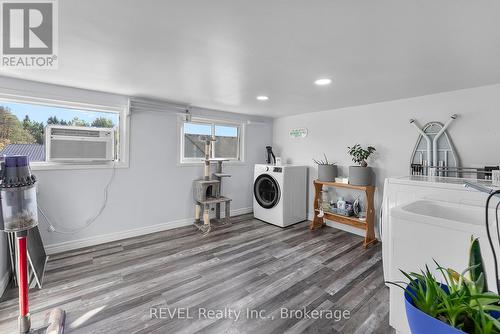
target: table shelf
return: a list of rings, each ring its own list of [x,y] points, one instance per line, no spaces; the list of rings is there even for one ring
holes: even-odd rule
[[[327,182],[315,180],[314,183],[316,184],[320,184],[323,186],[333,187],[350,189],[364,191],[366,191],[367,188],[372,187],[373,189],[373,186],[360,186],[343,183],[335,182]]]
[[[366,229],[366,220],[362,220],[356,217],[350,216],[346,216],[330,212],[324,211],[324,218],[328,219],[329,220],[335,221],[348,225],[350,225],[357,228]],[[319,213],[319,209],[315,209],[316,214]]]
[[[377,239],[375,238],[374,227],[375,214],[374,209],[374,198],[375,186],[359,186],[334,182],[326,182],[315,180],[313,183],[315,188],[314,205],[315,213],[314,218],[309,227],[312,230],[323,227],[325,223],[325,219],[357,228],[365,230],[365,239],[363,245],[366,249],[369,245],[377,243]],[[318,217],[319,209],[318,198],[319,200],[319,193],[323,190],[323,186],[349,189],[363,191],[366,195],[367,201],[366,205],[367,209],[367,215],[366,220],[362,220],[356,217],[350,217],[325,211],[323,217]]]

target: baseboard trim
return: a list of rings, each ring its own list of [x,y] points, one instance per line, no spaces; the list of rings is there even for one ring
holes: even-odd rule
[[[10,274],[11,274],[10,270],[7,270],[0,279],[0,297],[2,297],[8,286],[10,279]]]
[[[194,218],[186,218],[184,219],[176,220],[165,223],[159,224],[123,231],[102,235],[59,243],[47,245],[45,245],[45,250],[48,255],[51,255],[59,253],[97,245],[129,238],[167,230],[190,225],[193,223]],[[253,212],[253,208],[243,208],[231,210],[231,216],[234,216]]]

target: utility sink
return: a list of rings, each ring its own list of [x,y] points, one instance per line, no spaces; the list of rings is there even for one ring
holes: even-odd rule
[[[485,234],[485,208],[480,206],[464,205],[452,203],[426,200],[418,200],[392,209],[391,215],[395,217],[409,217],[413,220],[426,224],[436,224],[453,228],[459,228],[472,229],[481,234]],[[490,210],[491,219],[494,219],[494,210]]]
[[[391,221],[389,247],[389,266],[388,281],[406,281],[405,277],[401,274],[400,269],[409,272],[418,272],[427,265],[437,279],[442,280],[441,273],[437,271],[435,261],[445,268],[453,268],[460,273],[468,267],[468,258],[471,236],[479,238],[480,244],[487,273],[487,279],[490,290],[495,290],[495,272],[493,258],[485,227],[485,208],[480,206],[465,205],[429,200],[416,200],[416,201],[395,207],[390,212]],[[402,290],[396,287],[390,286],[390,324],[401,333],[410,333],[404,310],[404,300]],[[492,209],[490,213],[492,235],[496,236],[496,229],[493,223],[496,218]],[[498,249],[498,244],[496,238],[494,242]]]

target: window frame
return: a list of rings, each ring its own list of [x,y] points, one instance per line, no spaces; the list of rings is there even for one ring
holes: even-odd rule
[[[220,158],[229,160],[225,164],[245,164],[245,125],[243,122],[223,120],[219,119],[196,117],[192,117],[188,123],[184,117],[178,117],[178,136],[179,140],[178,151],[178,165],[185,166],[193,165],[197,166],[204,163],[204,158],[188,158],[184,157],[184,127],[185,123],[206,124],[211,125],[213,136],[215,133],[215,125],[237,127],[238,131],[238,158]],[[213,143],[212,146],[212,155],[214,151]]]
[[[72,101],[37,97],[32,96],[8,94],[0,93],[0,101],[16,103],[32,104],[46,106],[80,110],[93,112],[101,112],[117,114],[119,115],[118,133],[119,139],[118,145],[117,160],[113,161],[105,162],[94,161],[90,162],[74,161],[57,162],[51,161],[30,161],[30,165],[31,169],[36,170],[71,169],[90,169],[113,168],[129,168],[129,162],[130,110],[129,104],[102,105],[98,104],[76,102]]]

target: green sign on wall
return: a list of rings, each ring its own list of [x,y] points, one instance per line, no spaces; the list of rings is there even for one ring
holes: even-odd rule
[[[308,132],[307,128],[294,128],[296,129],[291,129],[289,132],[289,136],[292,138],[304,138],[307,136]]]

